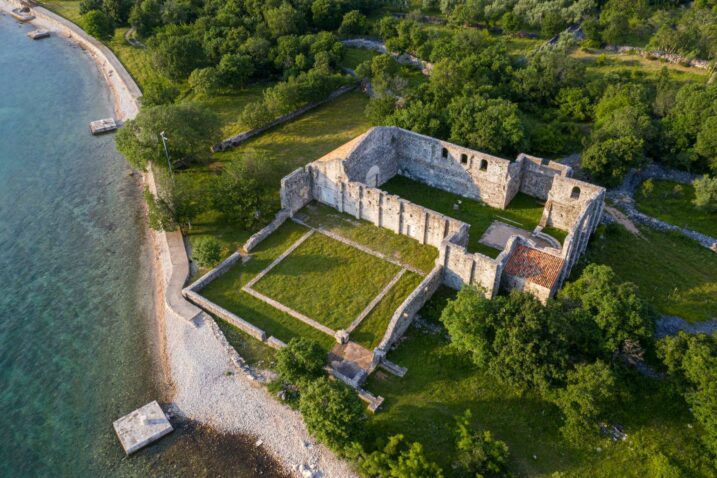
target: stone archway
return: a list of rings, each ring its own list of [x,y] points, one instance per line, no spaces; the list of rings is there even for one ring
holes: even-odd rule
[[[365,184],[370,187],[377,187],[379,179],[380,173],[380,169],[377,165],[373,165],[369,170],[366,175]]]

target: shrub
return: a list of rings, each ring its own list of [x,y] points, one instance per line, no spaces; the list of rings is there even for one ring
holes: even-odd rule
[[[361,451],[359,461],[360,470],[367,476],[371,478],[443,478],[443,473],[439,466],[426,458],[421,444],[417,442],[407,444],[402,434],[390,436],[387,444],[381,449],[366,455]]]
[[[323,368],[326,362],[326,354],[319,344],[313,340],[301,337],[303,338],[294,338],[290,340],[286,347],[279,350],[276,355],[276,369],[281,379],[288,382],[295,383],[308,379],[321,377],[324,373]]]
[[[693,186],[695,190],[695,198],[693,204],[697,207],[709,211],[717,211],[717,176],[711,178],[705,174],[704,176],[693,181]]]
[[[207,68],[195,69],[190,75],[188,81],[191,88],[197,93],[205,95],[211,95],[218,89],[221,83],[220,76],[215,67],[208,67]]]
[[[367,28],[367,21],[366,16],[362,14],[357,10],[353,10],[344,15],[339,31],[340,34],[345,36],[365,34]]]
[[[206,237],[193,242],[192,257],[195,262],[204,267],[213,267],[219,263],[221,259],[222,251],[221,245],[217,239],[213,237]]]
[[[365,417],[364,407],[354,390],[341,382],[321,378],[308,383],[301,391],[299,409],[310,434],[335,451],[341,453],[346,452],[353,441],[357,441],[362,436]]]
[[[174,85],[167,81],[162,79],[152,79],[145,83],[143,94],[141,98],[141,102],[143,106],[155,106],[173,103],[178,97],[180,92]]]
[[[81,16],[81,23],[84,30],[92,36],[100,40],[106,41],[111,39],[114,34],[114,24],[111,17],[100,10],[91,10]]]
[[[648,179],[644,181],[640,187],[640,192],[642,196],[646,198],[651,196],[653,194],[654,190],[654,183],[652,179]]]
[[[490,431],[478,432],[471,428],[471,413],[469,409],[461,416],[456,417],[456,447],[458,454],[458,458],[455,468],[459,470],[462,476],[468,477],[485,476],[495,477],[508,476],[507,464],[509,452],[508,447],[504,442],[494,439]]]

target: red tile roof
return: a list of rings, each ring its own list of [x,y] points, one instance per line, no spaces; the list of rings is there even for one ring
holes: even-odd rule
[[[510,275],[523,278],[527,281],[551,289],[557,280],[563,265],[563,260],[558,257],[539,250],[528,247],[522,245],[518,245],[510,257],[505,269],[505,272]]]

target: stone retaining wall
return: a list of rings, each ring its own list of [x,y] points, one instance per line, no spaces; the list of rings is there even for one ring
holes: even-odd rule
[[[194,292],[198,292],[211,282],[218,278],[225,273],[237,262],[241,260],[244,256],[241,252],[237,251],[231,255],[217,266],[209,271],[186,288]]]
[[[211,151],[216,152],[224,151],[238,146],[250,139],[268,130],[277,126],[293,120],[318,107],[330,102],[343,95],[358,88],[358,84],[354,84],[344,86],[331,93],[326,99],[311,103],[290,113],[282,116],[274,120],[265,126],[249,130],[227,139],[213,146]]]
[[[196,292],[188,289],[184,289],[183,294],[186,298],[204,309],[214,315],[221,318],[236,327],[255,338],[263,342],[267,341],[267,336],[266,332],[227,310],[205,298]]]
[[[268,225],[250,237],[244,244],[243,249],[247,252],[249,252],[267,237],[279,228],[291,215],[289,211],[285,209],[281,209],[276,215],[275,219]]]

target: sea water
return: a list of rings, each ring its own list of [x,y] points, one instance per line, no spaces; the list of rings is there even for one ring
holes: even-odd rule
[[[242,436],[231,440],[201,430],[182,442],[177,431],[160,445],[126,459],[113,431],[112,421],[158,397],[155,321],[153,316],[149,241],[141,205],[142,190],[138,178],[115,149],[113,135],[90,136],[88,122],[114,116],[111,98],[96,66],[84,51],[60,35],[34,42],[25,36],[32,26],[20,25],[7,16],[0,16],[0,476],[191,476],[212,475],[251,476],[257,471],[267,471],[263,476],[273,476],[262,459],[249,465]]]

